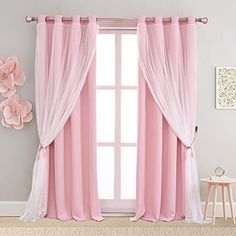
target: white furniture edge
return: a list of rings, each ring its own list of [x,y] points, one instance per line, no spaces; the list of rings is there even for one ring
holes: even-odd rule
[[[26,203],[25,201],[0,201],[0,215],[1,217],[14,216],[20,216],[23,214]],[[103,213],[103,216],[113,216],[122,217],[129,216],[133,216],[133,213]],[[216,217],[223,217],[222,202],[217,202],[216,207]],[[208,211],[208,216],[211,216],[212,208],[213,205],[212,202],[209,202]],[[229,204],[227,201],[226,206],[226,216],[229,217],[230,217],[230,213]],[[202,202],[203,209],[204,211],[205,202]],[[236,211],[236,202],[234,202],[234,208]]]

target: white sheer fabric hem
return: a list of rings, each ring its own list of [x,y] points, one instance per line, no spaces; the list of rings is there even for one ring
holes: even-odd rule
[[[19,218],[25,222],[31,221],[35,221],[44,217],[47,213],[47,209],[45,209],[45,205],[44,198],[46,182],[46,172],[47,168],[46,163],[46,159],[44,155],[40,157],[39,152],[38,150],[38,154],[34,164],[33,170],[32,187],[30,195],[27,203],[26,206],[24,214]]]
[[[185,190],[186,188],[185,195],[185,218],[186,222],[203,223],[202,207],[201,202],[199,188],[199,182],[197,166],[196,160],[195,156],[191,156],[194,154],[192,153],[190,154],[187,149],[185,164]]]

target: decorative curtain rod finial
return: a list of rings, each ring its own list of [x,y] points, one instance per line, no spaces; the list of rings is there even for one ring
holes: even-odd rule
[[[208,18],[206,17],[202,17],[204,18],[200,18],[200,22],[204,24],[207,24],[208,22]]]
[[[26,22],[29,23],[32,21],[33,21],[33,17],[29,16],[26,16],[25,19]]]

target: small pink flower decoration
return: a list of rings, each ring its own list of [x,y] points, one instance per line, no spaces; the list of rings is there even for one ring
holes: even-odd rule
[[[30,122],[31,121],[33,117],[32,111],[32,106],[30,102],[21,100],[19,96],[15,94],[14,95],[6,99],[0,103],[0,111],[2,111],[3,112],[2,125],[8,128],[22,129],[24,127],[24,123],[26,122]]]
[[[16,57],[8,57],[5,61],[4,59],[0,59],[0,93],[5,97],[9,97],[16,93],[16,89],[15,85],[23,85],[26,79],[24,71],[20,68],[19,63]]]

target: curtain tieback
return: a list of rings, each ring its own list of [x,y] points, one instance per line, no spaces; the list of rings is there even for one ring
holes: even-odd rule
[[[39,144],[37,152],[37,159],[39,159],[45,157],[46,157],[46,147],[43,147],[43,145]]]
[[[191,157],[193,158],[193,151],[192,147],[194,143],[198,133],[198,126],[195,126],[195,130],[194,137],[190,145],[191,146],[185,146],[185,148],[188,152],[190,149],[191,153]]]

